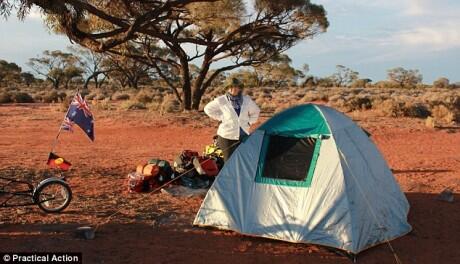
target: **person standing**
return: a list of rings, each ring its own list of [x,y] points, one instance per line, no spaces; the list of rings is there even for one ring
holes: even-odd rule
[[[204,112],[211,118],[221,122],[217,131],[218,138],[217,141],[218,146],[222,149],[224,157],[224,161],[227,161],[243,139],[250,134],[250,126],[257,122],[259,117],[260,109],[254,101],[248,96],[243,94],[244,85],[238,78],[232,78],[228,87],[228,91],[223,95],[216,98],[204,107]]]

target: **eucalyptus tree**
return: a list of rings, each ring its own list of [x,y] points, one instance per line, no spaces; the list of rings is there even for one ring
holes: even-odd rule
[[[26,16],[31,7],[38,6],[46,16],[47,23],[55,30],[66,34],[72,41],[97,52],[115,53],[124,56],[130,56],[146,63],[157,70],[159,74],[181,99],[184,109],[198,109],[202,96],[216,77],[225,72],[244,66],[257,65],[266,62],[305,39],[309,39],[326,30],[329,26],[324,7],[307,0],[287,0],[283,1],[261,0],[247,1],[237,0],[52,0],[0,0],[0,12],[8,16],[16,6],[20,17]],[[125,48],[127,43],[135,43],[143,47],[142,54],[132,54]],[[179,74],[178,80],[171,79],[164,70],[172,69]],[[193,79],[190,64],[198,64],[199,72]]]

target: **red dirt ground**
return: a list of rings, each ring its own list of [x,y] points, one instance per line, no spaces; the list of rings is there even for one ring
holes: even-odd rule
[[[74,167],[68,178],[74,194],[73,202],[64,213],[57,215],[48,215],[33,207],[0,209],[0,251],[64,251],[83,252],[84,263],[198,263],[207,262],[234,263],[350,263],[349,259],[319,246],[289,243],[243,236],[235,233],[192,227],[191,223],[201,202],[201,198],[178,198],[163,194],[132,195],[126,192],[125,180],[127,173],[135,169],[136,165],[152,157],[160,157],[170,160],[183,149],[201,150],[205,144],[210,143],[216,124],[197,114],[193,116],[164,116],[144,111],[119,112],[115,111],[96,111],[96,142],[91,144],[80,131],[62,134],[56,152],[74,163]],[[351,116],[373,134],[373,138],[389,163],[397,179],[412,205],[408,221],[413,225],[414,232],[391,242],[403,263],[460,263],[460,194],[460,155],[460,132],[459,128],[432,129],[426,128],[421,120],[380,118],[374,112],[361,112]],[[42,169],[63,113],[56,110],[58,106],[48,105],[18,105],[14,106],[0,106],[0,173],[5,174],[7,167],[19,167],[17,171]],[[394,258],[386,245],[380,245],[364,252],[358,256],[358,263],[394,263]],[[97,231],[95,240],[81,240],[74,236],[75,227],[86,225],[95,226],[102,223]],[[452,203],[437,200],[438,193],[448,187],[454,190],[456,200]],[[107,221],[107,217],[120,209],[122,211]]]

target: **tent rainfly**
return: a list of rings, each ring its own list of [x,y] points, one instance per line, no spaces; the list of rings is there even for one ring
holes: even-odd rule
[[[409,205],[386,162],[372,141],[360,127],[343,114],[329,107],[312,104],[307,104],[290,108],[276,115],[267,121],[239,146],[225,165],[214,183],[208,192],[194,221],[194,225],[203,226],[212,226],[220,229],[231,230],[244,234],[269,238],[298,243],[309,243],[333,247],[354,254],[381,243],[387,242],[410,232],[411,228],[407,221]]]

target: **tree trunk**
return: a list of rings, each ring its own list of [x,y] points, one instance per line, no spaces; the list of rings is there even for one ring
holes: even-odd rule
[[[93,79],[94,79],[95,87],[95,88],[99,88],[98,76],[100,74],[98,74],[96,75],[95,75]]]
[[[193,95],[192,108],[194,110],[199,110],[199,108],[201,101],[202,96],[204,92],[202,89],[197,89],[199,90],[194,91]]]
[[[184,110],[191,110],[192,108],[192,94],[191,89],[190,74],[188,64],[188,62],[186,58],[182,58],[180,59],[181,63],[182,69],[181,68],[183,79],[183,87],[182,85],[183,93],[183,106]]]
[[[209,71],[210,66],[210,62],[212,58],[211,55],[211,50],[207,50],[207,51],[204,57],[201,67],[201,69],[197,78],[195,81],[193,91],[192,109],[195,110],[199,110],[201,99],[206,89],[210,82],[203,83]]]
[[[58,80],[51,80],[53,85],[54,90],[55,89],[58,89],[60,84],[60,81]]]
[[[92,77],[91,75],[90,77],[88,77],[85,81],[83,89],[86,90],[88,90],[88,86],[90,81]]]

